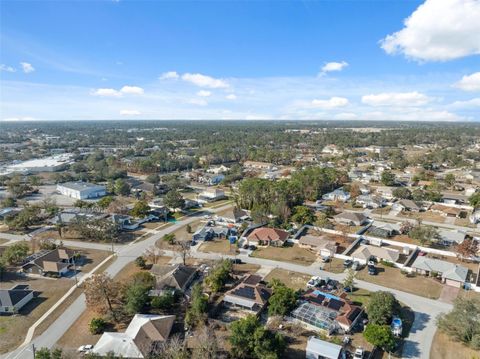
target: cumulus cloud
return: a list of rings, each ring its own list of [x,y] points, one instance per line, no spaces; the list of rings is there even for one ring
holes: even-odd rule
[[[321,73],[324,74],[329,72],[340,71],[344,69],[344,68],[348,66],[348,63],[344,61],[340,61],[342,62],[331,62],[325,63],[323,67],[321,69]]]
[[[315,99],[311,101],[311,107],[325,109],[330,109],[343,107],[349,104],[349,102],[347,98],[339,97],[332,97],[329,99]]]
[[[467,75],[463,76],[461,80],[457,82],[454,86],[462,90],[467,91],[480,91],[480,72],[477,72],[470,75]]]
[[[234,94],[227,94],[229,95],[225,96],[226,99],[231,100],[236,100],[237,98],[238,97]]]
[[[36,121],[37,119],[33,117],[27,116],[23,116],[25,117],[15,117],[3,118],[2,121],[7,122],[15,122]]]
[[[130,110],[126,109],[124,110],[120,110],[120,115],[125,116],[136,116],[141,115],[141,112],[137,110]]]
[[[164,73],[158,78],[161,80],[173,79],[177,79],[179,78],[179,74],[175,71],[169,71]]]
[[[16,69],[10,66],[8,66],[4,64],[0,64],[0,71],[8,72],[12,72],[10,73],[16,72]]]
[[[131,86],[125,85],[127,86],[123,86],[120,90],[118,90],[111,88],[100,88],[92,91],[91,94],[95,96],[108,97],[121,97],[124,95],[143,95],[144,93],[144,89],[140,87],[136,86]]]
[[[140,95],[144,94],[144,89],[140,87],[136,86],[123,86],[120,91],[123,94],[127,94]]]
[[[383,49],[389,54],[403,53],[406,57],[419,61],[446,61],[480,53],[480,1],[476,0],[427,0],[414,11],[404,22],[404,28],[399,31],[387,36],[380,42]]]
[[[199,87],[214,88],[228,88],[229,84],[225,80],[221,79],[217,79],[209,76],[197,73],[195,74],[190,73],[186,73],[181,76],[183,81],[189,82]]]
[[[197,96],[204,97],[208,97],[212,95],[212,92],[205,90],[201,90],[197,92]]]
[[[480,107],[480,98],[473,98],[473,99],[462,101],[457,101],[453,102],[450,106],[454,108],[465,108]]]
[[[415,91],[413,92],[405,92],[403,93],[399,92],[372,94],[362,96],[362,103],[372,106],[421,106],[426,104],[432,99],[424,94]]]
[[[30,63],[24,62],[20,62],[20,64],[24,73],[28,73],[27,74],[35,71],[35,69]]]

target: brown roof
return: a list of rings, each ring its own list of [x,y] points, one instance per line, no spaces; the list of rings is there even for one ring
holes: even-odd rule
[[[157,278],[157,288],[161,289],[165,287],[174,288],[178,289],[183,290],[192,277],[196,272],[196,268],[180,264],[172,265],[160,265],[154,264],[151,269],[151,273]]]
[[[248,236],[248,240],[267,241],[279,241],[283,242],[286,241],[290,234],[286,231],[274,228],[262,227],[263,228],[258,228],[252,231],[250,235]]]
[[[322,249],[323,248],[331,250],[335,248],[336,244],[335,240],[332,240],[329,236],[325,235],[318,236],[310,235],[306,235],[299,238],[299,244],[306,245]]]
[[[40,267],[43,271],[48,272],[58,272],[64,268],[69,266],[68,260],[73,257],[75,252],[72,250],[67,248],[61,247],[49,251],[45,251],[45,253],[40,252],[38,256],[34,259],[24,265],[24,267],[34,265]]]
[[[443,212],[447,214],[459,215],[461,213],[465,211],[465,210],[458,208],[446,206],[438,204],[435,204],[429,209]]]
[[[232,289],[226,292],[226,295],[234,296],[250,300],[252,300],[262,308],[268,301],[271,295],[271,290],[267,288],[264,284],[259,283],[261,279],[261,277],[254,275],[248,275],[242,282]]]

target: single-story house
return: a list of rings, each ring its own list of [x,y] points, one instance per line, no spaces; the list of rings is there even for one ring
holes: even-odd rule
[[[67,182],[65,183],[61,183],[57,185],[57,190],[63,195],[77,199],[81,200],[88,199],[93,199],[101,197],[107,194],[105,186],[84,182]]]
[[[373,223],[368,230],[368,235],[376,237],[386,238],[391,237],[395,235],[400,233],[401,225],[402,224],[396,223],[391,223],[375,221]]]
[[[216,188],[210,188],[205,190],[199,194],[197,200],[201,203],[212,202],[220,200],[226,198],[224,191],[220,189]]]
[[[246,161],[243,163],[243,167],[246,169],[266,170],[271,170],[276,169],[276,166],[274,164],[266,162],[254,161]]]
[[[149,295],[157,295],[166,290],[178,290],[183,292],[187,289],[194,279],[197,273],[196,267],[186,266],[182,264],[168,265],[162,265],[154,264],[151,269],[151,273],[156,279],[155,289]]]
[[[394,209],[398,210],[402,210],[413,212],[419,212],[421,208],[417,203],[411,200],[407,199],[401,199],[392,206]]]
[[[434,205],[430,207],[430,210],[437,213],[441,214],[443,216],[447,217],[462,218],[466,218],[468,212],[464,209],[455,207],[446,206],[441,204],[434,204]]]
[[[461,288],[466,281],[468,273],[468,268],[452,263],[445,261],[424,256],[418,256],[413,263],[411,267],[418,273],[425,275],[432,275],[432,273],[436,273],[437,275],[441,276],[443,283],[452,286]]]
[[[167,341],[173,326],[175,319],[175,315],[158,315],[136,314],[132,320],[124,333],[114,332],[104,332],[92,351],[93,353],[104,356],[111,353],[116,356],[129,359],[138,358],[145,358],[149,357],[153,350],[163,343]]]
[[[253,230],[247,237],[248,242],[255,242],[259,244],[259,245],[272,246],[280,247],[284,245],[290,235],[289,232],[274,228],[262,227]]]
[[[59,276],[66,274],[74,261],[75,252],[73,250],[65,248],[58,248],[51,250],[43,250],[32,255],[26,258],[25,262],[22,267],[22,272],[33,275],[42,275],[51,274]]]
[[[308,339],[307,343],[306,352],[306,359],[338,359],[342,358],[342,350],[343,350],[342,346],[322,340],[312,336]]]
[[[465,195],[453,193],[442,192],[442,202],[446,204],[460,204],[458,205],[468,204],[469,197]]]
[[[317,252],[320,256],[325,257],[333,257],[337,250],[337,243],[328,236],[326,235],[317,236],[311,235],[305,235],[300,237],[298,242],[300,247],[306,247],[311,249]]]
[[[363,213],[353,212],[344,212],[334,216],[334,221],[340,224],[352,226],[360,226],[366,223],[368,219]]]
[[[343,190],[343,188],[338,188],[333,191],[323,195],[322,197],[324,200],[333,201],[340,201],[345,202],[349,200],[350,198],[350,193]]]
[[[234,223],[240,223],[248,219],[249,217],[249,213],[245,210],[241,209],[237,207],[233,207],[227,211],[222,214],[221,216],[217,216],[217,220],[225,222]]]
[[[192,236],[192,241],[206,241],[211,240],[215,238],[226,238],[232,233],[233,229],[231,228],[220,226],[204,226],[196,231]]]
[[[394,198],[393,193],[394,187],[382,186],[376,188],[376,193],[384,198],[388,199],[392,199]]]
[[[460,231],[452,230],[438,230],[438,234],[437,241],[443,244],[448,246],[460,244],[465,240],[466,234],[466,233]]]
[[[52,218],[48,222],[52,224],[67,225],[71,223],[74,223],[79,220],[92,220],[104,218],[109,215],[102,213],[98,213],[90,210],[78,209],[66,209],[60,212],[59,212]]]
[[[19,310],[31,300],[32,300],[34,295],[34,291],[30,289],[29,285],[23,285],[19,284],[9,289],[0,289],[0,314],[13,314],[18,313]]]
[[[244,308],[252,311],[258,313],[265,307],[271,295],[271,290],[261,283],[262,278],[257,275],[249,274],[243,281],[233,288],[226,292],[223,302],[228,305]]]
[[[357,259],[364,261],[368,261],[370,257],[374,257],[378,260],[382,260],[394,263],[398,261],[400,254],[398,250],[389,248],[369,245],[360,245],[353,253],[351,256],[352,258]]]
[[[355,203],[363,205],[364,208],[380,208],[385,206],[387,202],[384,198],[380,196],[376,196],[367,194],[368,195],[361,195],[356,198]]]

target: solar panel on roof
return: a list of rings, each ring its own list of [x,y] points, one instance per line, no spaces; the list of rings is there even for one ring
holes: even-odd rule
[[[328,308],[329,308],[333,309],[337,311],[343,306],[343,302],[340,301],[335,299],[330,299],[329,303],[328,304]]]

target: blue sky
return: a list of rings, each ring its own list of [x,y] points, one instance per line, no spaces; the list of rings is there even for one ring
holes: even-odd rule
[[[226,1],[62,1],[1,1],[0,6],[0,77],[0,120],[165,119],[352,119],[434,121],[480,120],[480,0],[377,1]]]

